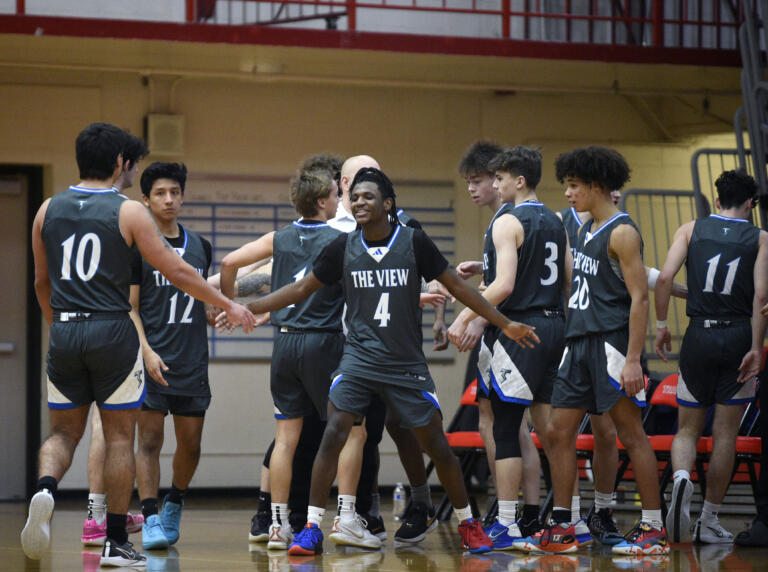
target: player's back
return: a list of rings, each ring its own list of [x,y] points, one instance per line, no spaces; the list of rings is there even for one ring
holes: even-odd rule
[[[51,306],[55,311],[126,312],[130,310],[129,294],[131,252],[119,229],[119,211],[126,198],[113,189],[89,189],[73,186],[54,196],[48,204],[42,228],[42,238],[45,246],[48,270],[51,282]]]
[[[271,287],[273,292],[281,287],[301,279],[312,270],[313,263],[322,250],[341,233],[326,223],[297,221],[275,232],[273,242],[273,265]],[[316,329],[341,330],[341,315],[344,304],[341,283],[325,285],[305,300],[296,304],[271,313],[271,322],[276,326],[304,329]]]
[[[748,317],[752,315],[754,288],[753,270],[758,250],[760,230],[748,221],[714,214],[695,221],[689,245],[686,262],[688,290],[687,305],[687,315],[691,317]]]
[[[518,259],[514,290],[497,308],[506,315],[539,309],[562,310],[562,288],[566,243],[566,233],[562,223],[552,211],[538,201],[526,201],[517,205],[506,203],[493,221],[506,214],[514,215],[523,227],[524,237],[522,245],[517,249]],[[484,271],[484,278],[489,285],[496,277],[495,246],[492,239],[486,242],[486,251],[489,256],[484,256],[484,260],[488,260],[488,266]]]

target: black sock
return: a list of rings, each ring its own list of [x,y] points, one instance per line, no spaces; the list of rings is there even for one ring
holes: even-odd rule
[[[177,504],[182,504],[184,496],[186,492],[186,489],[180,489],[175,486],[173,483],[169,494],[167,498],[168,501]]]
[[[146,498],[141,501],[141,508],[145,521],[150,516],[158,514],[158,498]]]
[[[106,520],[107,524],[107,528],[106,533],[107,539],[113,540],[116,544],[124,544],[128,539],[128,535],[126,529],[126,524],[127,514],[116,514],[108,512]]]
[[[258,499],[258,512],[271,512],[271,492],[260,492]]]
[[[563,509],[559,510],[553,510],[552,519],[554,523],[570,523],[571,519],[571,513],[570,509]]]
[[[522,522],[526,523],[530,523],[538,520],[539,509],[538,505],[523,504]]]
[[[37,491],[42,491],[40,490],[46,489],[50,492],[52,496],[55,496],[57,489],[58,484],[56,479],[51,476],[43,476],[38,480],[37,487]]]

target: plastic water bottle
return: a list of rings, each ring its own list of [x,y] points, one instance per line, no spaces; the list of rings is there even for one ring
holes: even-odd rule
[[[394,520],[399,521],[406,507],[406,496],[404,487],[401,482],[397,482],[393,492],[393,516]]]

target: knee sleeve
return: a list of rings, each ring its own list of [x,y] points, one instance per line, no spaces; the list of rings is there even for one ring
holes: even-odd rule
[[[275,443],[275,442],[274,438],[273,440],[270,444],[264,457],[263,464],[263,466],[267,469],[269,469],[271,458]]]
[[[504,402],[492,391],[491,401],[494,414],[493,433],[496,446],[496,459],[499,460],[507,458],[517,458],[521,457],[521,450],[519,438],[519,432],[523,417],[526,409],[525,405],[516,403]]]

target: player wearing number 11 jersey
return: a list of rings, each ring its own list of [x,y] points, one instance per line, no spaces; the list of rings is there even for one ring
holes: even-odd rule
[[[685,261],[687,271],[688,295],[686,311],[690,321],[681,345],[677,391],[679,410],[678,430],[671,448],[674,482],[670,506],[667,516],[667,528],[674,542],[689,540],[690,505],[693,488],[690,475],[696,456],[696,447],[709,406],[716,405],[713,429],[713,450],[707,471],[706,496],[701,515],[693,526],[694,542],[731,543],[734,535],[720,525],[717,514],[730,482],[733,466],[735,440],[745,404],[755,396],[755,377],[760,369],[761,355],[767,320],[760,312],[768,297],[768,233],[759,229],[747,220],[757,201],[757,183],[743,171],[726,171],[715,182],[719,213],[684,224],[677,231],[658,281],[656,293],[657,332],[656,351],[663,360],[672,340],[666,324],[671,281]]]

